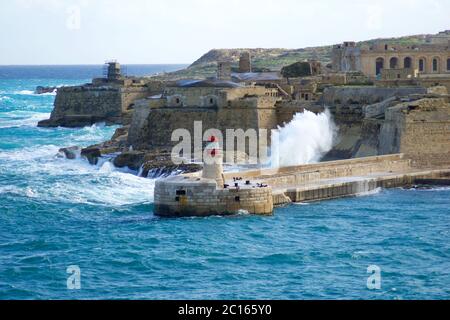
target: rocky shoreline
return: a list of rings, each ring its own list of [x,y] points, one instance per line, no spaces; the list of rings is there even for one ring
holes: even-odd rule
[[[176,174],[197,172],[202,170],[202,166],[198,164],[192,163],[174,164],[171,158],[171,154],[170,150],[132,150],[126,143],[129,126],[125,126],[117,129],[111,140],[106,141],[99,144],[89,146],[85,148],[81,148],[78,146],[73,146],[59,149],[59,153],[69,160],[73,160],[80,157],[85,159],[92,165],[97,165],[101,158],[110,158],[113,165],[118,168],[127,168],[137,172],[140,177],[148,178],[156,178]]]

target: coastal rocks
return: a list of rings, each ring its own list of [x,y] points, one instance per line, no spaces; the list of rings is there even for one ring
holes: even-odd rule
[[[119,155],[115,158],[113,162],[115,166],[120,168],[127,167],[133,170],[139,170],[142,165],[144,161],[144,158],[146,154],[145,152],[137,151],[127,151],[129,152],[124,152]]]
[[[57,91],[57,87],[53,86],[52,87],[48,87],[38,86],[35,90],[35,94],[40,94],[51,93],[55,92],[56,89]]]
[[[102,156],[100,149],[96,147],[87,147],[89,148],[82,149],[81,152],[81,156],[87,159],[91,165],[97,165],[100,157]]]
[[[197,172],[202,170],[202,165],[191,163],[176,165],[171,162],[161,163],[157,163],[149,161],[144,163],[141,169],[140,175],[143,177],[156,178],[163,176],[168,176],[173,174],[182,173],[192,173]]]
[[[93,125],[93,124],[104,121],[106,119],[97,117],[90,115],[68,115],[60,118],[52,118],[45,120],[43,120],[38,123],[38,127],[48,128],[57,127],[76,128]]]
[[[73,147],[61,148],[59,151],[59,153],[64,154],[65,158],[70,159],[68,160],[73,160],[79,157],[81,153],[81,148],[77,146],[71,146]]]
[[[178,164],[173,163],[170,153],[158,151],[127,151],[123,152],[114,159],[113,163],[116,167],[121,168],[127,167],[136,171],[140,170],[140,176],[145,177],[151,177],[155,178],[161,176],[167,176],[173,173],[180,172],[187,173],[196,172],[202,170],[202,166],[197,164],[188,163]]]
[[[111,139],[111,141],[113,141],[118,144],[126,144],[128,137],[129,126],[125,126],[123,127],[117,128]]]

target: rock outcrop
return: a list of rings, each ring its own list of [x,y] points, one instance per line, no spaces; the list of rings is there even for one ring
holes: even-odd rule
[[[35,90],[35,94],[39,94],[52,93],[56,91],[57,89],[57,87],[53,86],[49,87],[37,86]]]

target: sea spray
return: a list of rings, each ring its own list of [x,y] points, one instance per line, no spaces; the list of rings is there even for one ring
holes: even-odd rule
[[[272,135],[271,162],[271,167],[279,167],[292,166],[312,163],[317,162],[331,149],[335,140],[337,129],[333,121],[329,110],[318,114],[305,110],[304,112],[295,114],[292,121],[274,131]]]

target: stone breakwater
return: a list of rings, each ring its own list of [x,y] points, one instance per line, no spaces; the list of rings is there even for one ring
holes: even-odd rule
[[[183,175],[158,181],[155,188],[155,214],[167,217],[221,215],[236,214],[240,212],[246,212],[251,214],[268,215],[272,214],[274,206],[295,202],[316,201],[370,193],[379,188],[406,187],[417,183],[432,184],[437,181],[441,184],[450,184],[450,168],[444,169],[418,169],[411,166],[412,161],[401,154],[326,162],[322,163],[276,169],[267,169],[239,172],[231,172],[223,174],[224,186],[220,185],[213,179],[209,179],[198,174]]]

